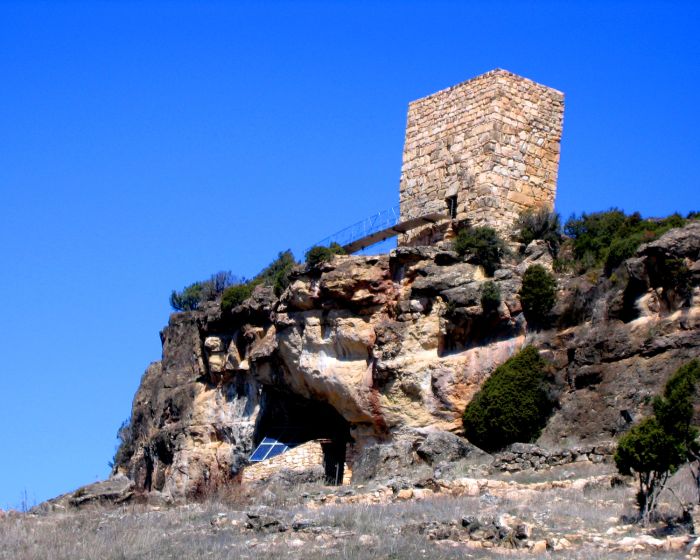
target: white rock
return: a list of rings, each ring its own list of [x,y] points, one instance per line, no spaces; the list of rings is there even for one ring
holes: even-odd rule
[[[218,352],[209,356],[208,360],[209,368],[212,372],[219,373],[223,372],[226,364],[225,358],[225,354],[222,352]]]
[[[222,339],[219,337],[211,336],[205,338],[204,344],[207,349],[211,352],[219,352],[223,351],[224,347]]]

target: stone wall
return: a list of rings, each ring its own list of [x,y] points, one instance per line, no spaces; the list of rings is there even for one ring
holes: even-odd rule
[[[564,449],[548,450],[533,444],[517,443],[512,445],[505,451],[498,454],[493,464],[495,469],[507,472],[516,472],[529,469],[542,470],[557,466],[578,462],[588,461],[594,463],[610,462],[615,451],[615,443],[609,442],[594,445],[578,446]]]
[[[241,483],[247,483],[266,480],[283,470],[298,472],[321,468],[324,466],[324,455],[322,441],[314,440],[295,447],[286,452],[271,459],[251,464],[243,469]],[[352,476],[351,469],[346,462],[344,467],[343,484],[348,484]]]
[[[475,226],[488,225],[503,232],[508,230],[523,209],[544,206],[553,208],[555,196],[563,118],[563,93],[503,70],[495,70],[409,104],[400,189],[401,220],[405,220],[437,211],[449,216],[448,197],[456,197],[455,218]],[[440,239],[449,222],[440,225],[417,229],[399,237],[399,245],[412,245],[432,243]]]

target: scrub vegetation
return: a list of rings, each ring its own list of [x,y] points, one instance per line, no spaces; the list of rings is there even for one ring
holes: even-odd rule
[[[329,261],[336,255],[343,255],[347,252],[337,243],[333,242],[328,246],[315,246],[308,250],[305,255],[305,261],[308,268],[313,267],[325,262]]]
[[[700,376],[700,361],[696,359],[678,369],[667,382],[662,395],[656,397],[653,402],[653,415],[645,419],[620,438],[615,456],[615,461],[620,472],[626,475],[635,475],[638,482],[637,502],[641,522],[645,525],[649,523],[656,512],[659,497],[670,477],[685,463],[695,462],[695,472],[699,472],[696,464],[700,458],[700,445],[697,440],[698,430],[693,424],[693,401],[696,385]],[[696,481],[700,481],[696,475]]]
[[[603,268],[606,275],[610,275],[625,259],[632,257],[641,244],[653,241],[671,229],[684,226],[690,219],[696,219],[695,213],[691,213],[685,218],[676,213],[662,219],[644,218],[638,213],[626,214],[621,210],[614,208],[607,211],[591,213],[583,213],[579,216],[573,215],[565,223],[563,231],[571,240],[570,245],[572,256],[568,261],[560,264],[568,265],[581,272],[594,268]]]
[[[522,285],[519,295],[524,314],[527,320],[529,325],[537,327],[548,326],[548,316],[556,301],[556,279],[542,265],[536,264],[527,268],[522,279]]]
[[[514,442],[529,442],[535,440],[544,427],[554,404],[548,387],[546,364],[534,347],[530,346],[508,360],[493,372],[465,409],[463,417],[466,438],[478,447],[490,452],[499,450]]]
[[[482,266],[487,276],[491,277],[500,264],[502,260],[508,253],[506,245],[494,229],[487,227],[475,227],[460,230],[453,244],[455,251],[461,256],[465,256],[470,255],[476,263]]]
[[[276,295],[280,295],[289,284],[289,277],[297,263],[291,251],[287,250],[279,253],[276,259],[274,260],[251,280],[236,276],[230,272],[220,272],[214,275],[208,280],[196,282],[187,286],[180,291],[173,290],[170,297],[170,305],[176,311],[190,311],[198,309],[202,304],[208,301],[214,301],[221,296],[222,302],[222,309],[226,314],[251,296],[256,286],[261,285],[272,287]]]

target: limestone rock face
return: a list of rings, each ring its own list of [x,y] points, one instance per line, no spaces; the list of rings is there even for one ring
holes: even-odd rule
[[[114,472],[125,473],[143,491],[158,491],[174,496],[199,494],[233,478],[242,458],[251,452],[253,429],[259,406],[259,391],[257,382],[244,370],[231,371],[223,378],[211,358],[224,346],[221,340],[207,335],[203,312],[187,312],[173,315],[167,328],[162,333],[163,361],[149,365],[134,399],[131,422],[132,454],[117,462]]]
[[[552,259],[543,243],[533,242],[520,260],[506,263],[490,278],[500,289],[502,305],[492,312],[481,308],[483,269],[437,247],[403,247],[381,257],[340,256],[313,269],[295,273],[288,289],[277,299],[269,288],[258,287],[250,299],[225,317],[216,303],[209,304],[199,311],[173,314],[162,333],[163,359],[147,368],[133,404],[130,440],[118,456],[115,472],[127,475],[139,492],[158,491],[173,497],[201,494],[235,479],[258,440],[283,426],[297,428],[302,439],[320,439],[342,434],[350,440],[357,478],[417,461],[443,463],[470,450],[452,436],[432,433],[461,434],[461,412],[494,369],[529,343],[535,345],[552,365],[560,403],[537,443],[563,447],[569,442],[609,441],[649,410],[649,400],[678,366],[700,353],[700,224],[694,223],[643,247],[618,271],[616,280],[558,275],[558,301],[552,313],[557,328],[539,331],[528,329],[518,297],[523,271],[534,262],[551,269]],[[670,259],[681,259],[691,285],[682,291],[663,274]]]
[[[410,441],[404,440],[399,440],[388,444],[371,444],[365,447],[356,462],[353,472],[354,480],[362,481],[371,480],[375,478],[389,478],[413,466],[416,460],[415,454]]]

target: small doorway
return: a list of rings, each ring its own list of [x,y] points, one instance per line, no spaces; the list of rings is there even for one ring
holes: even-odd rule
[[[450,219],[455,220],[457,216],[457,195],[446,197],[445,201],[449,212]]]
[[[327,439],[322,441],[322,445],[324,461],[325,480],[327,485],[342,485],[344,477],[344,471],[346,456],[346,442],[341,440],[331,440]]]

